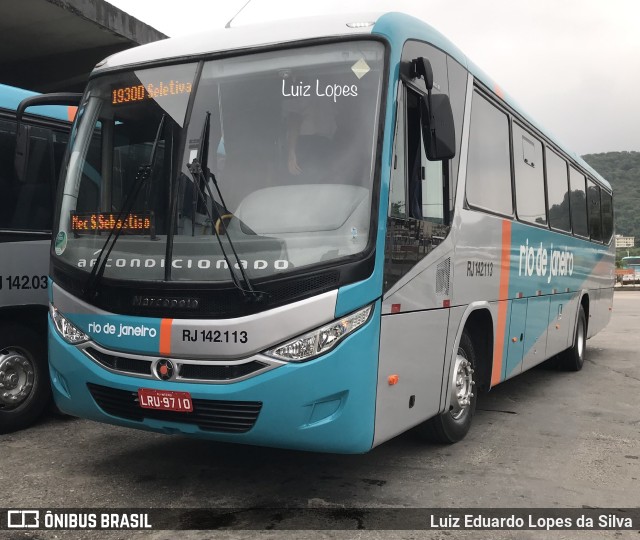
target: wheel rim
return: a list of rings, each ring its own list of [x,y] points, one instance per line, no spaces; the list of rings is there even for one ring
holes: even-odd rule
[[[454,420],[458,420],[466,414],[471,405],[471,400],[474,396],[473,391],[473,384],[474,386],[473,375],[474,371],[471,363],[466,356],[464,350],[459,349],[455,360],[454,373],[451,389],[450,413]]]
[[[0,351],[0,409],[15,409],[24,403],[32,393],[35,381],[35,368],[33,360],[28,352],[18,347],[8,347]]]
[[[584,324],[581,318],[579,321],[577,333],[576,343],[577,347],[578,356],[581,360],[583,357],[585,344],[584,329]]]

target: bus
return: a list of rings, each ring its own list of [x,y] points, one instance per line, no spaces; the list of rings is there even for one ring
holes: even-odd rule
[[[621,259],[622,268],[627,269],[632,273],[623,275],[622,280],[623,285],[626,284],[634,284],[640,282],[640,256],[626,256]]]
[[[154,43],[113,55],[95,67],[80,106],[58,194],[51,255],[49,340],[50,370],[55,401],[63,412],[102,422],[168,434],[183,434],[210,440],[335,453],[362,453],[412,428],[431,439],[451,444],[463,438],[470,428],[478,394],[554,356],[574,372],[583,367],[586,340],[603,328],[610,318],[614,281],[612,190],[608,182],[533,121],[500,88],[448,40],[424,22],[402,13],[311,18],[224,29]]]
[[[70,106],[53,105],[79,98],[65,94],[39,95],[29,91],[0,84],[0,434],[25,427],[34,421],[45,408],[51,397],[47,360],[48,270],[56,181],[60,171],[75,109]]]

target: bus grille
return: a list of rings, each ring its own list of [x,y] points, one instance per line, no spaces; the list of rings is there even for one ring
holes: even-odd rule
[[[138,421],[149,419],[195,425],[204,431],[228,433],[244,433],[249,431],[256,422],[262,406],[262,402],[235,401],[224,401],[197,399],[193,399],[193,412],[186,413],[148,409],[140,407],[137,392],[121,390],[88,383],[87,387],[98,406],[106,413],[113,416],[129,420]]]
[[[179,379],[207,380],[214,381],[233,380],[241,378],[265,368],[269,365],[258,361],[252,361],[241,364],[217,365],[192,364],[180,363],[179,372]]]
[[[115,371],[138,374],[150,375],[151,361],[140,359],[136,359],[109,354],[97,350],[91,347],[89,347],[84,351],[90,356],[102,365]]]
[[[179,367],[175,381],[188,380],[209,381],[213,382],[224,381],[231,381],[243,378],[270,367],[269,364],[255,360],[237,364],[183,363],[178,359],[171,360]],[[83,351],[99,364],[114,371],[143,376],[149,378],[153,377],[152,371],[153,361],[151,360],[132,358],[120,356],[116,353],[109,353],[88,347]]]

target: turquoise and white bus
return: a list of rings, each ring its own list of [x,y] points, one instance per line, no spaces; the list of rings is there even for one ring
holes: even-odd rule
[[[392,14],[317,18],[224,29],[150,44],[114,55],[95,67],[81,104],[58,197],[51,264],[50,311],[50,370],[56,404],[65,412],[103,422],[169,434],[184,434],[219,441],[341,453],[362,453],[413,427],[435,440],[454,443],[468,433],[479,389],[488,389],[557,354],[566,368],[578,371],[583,366],[586,340],[608,324],[615,276],[611,185],[535,123],[454,45],[427,24],[403,14]],[[101,171],[97,182],[88,171]]]
[[[46,407],[51,397],[47,360],[47,335],[49,252],[56,186],[76,107],[54,105],[54,103],[69,102],[73,96],[57,94],[42,96],[29,91],[0,84],[0,434],[25,427],[34,421]]]

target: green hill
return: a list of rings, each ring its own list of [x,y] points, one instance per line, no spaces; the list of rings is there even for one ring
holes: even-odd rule
[[[640,244],[640,152],[606,152],[608,153],[589,154],[582,156],[584,160],[611,183],[614,195],[615,233],[627,236],[635,236],[637,248]]]

